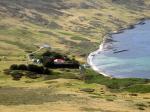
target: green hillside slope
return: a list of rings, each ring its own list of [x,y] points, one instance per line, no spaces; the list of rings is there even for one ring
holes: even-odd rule
[[[76,55],[80,57],[84,57],[85,56],[92,51],[96,49],[102,40],[103,36],[110,32],[126,27],[130,24],[134,23],[140,19],[149,17],[150,10],[149,9],[150,4],[149,0],[10,0],[1,0],[0,3],[0,56],[21,56],[25,55],[26,51],[33,50],[37,49],[36,46],[46,43],[51,45],[55,50],[59,50],[72,55]]]

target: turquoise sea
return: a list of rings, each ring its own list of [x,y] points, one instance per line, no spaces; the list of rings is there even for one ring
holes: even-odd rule
[[[92,62],[97,69],[102,72],[106,74],[110,75],[114,77],[121,78],[149,78],[150,80],[150,20],[148,20],[144,22],[144,24],[137,25],[136,24],[134,29],[125,29],[123,33],[115,34],[112,35],[112,41],[110,41],[106,43],[104,43],[102,51],[101,51],[94,56],[92,60]]]

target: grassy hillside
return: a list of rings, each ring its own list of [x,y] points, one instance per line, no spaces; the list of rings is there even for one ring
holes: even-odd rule
[[[36,79],[23,78],[19,81],[13,81],[8,75],[7,77],[1,73],[0,82],[0,108],[1,112],[51,112],[49,111],[58,112],[140,112],[142,111],[147,112],[150,108],[150,103],[149,90],[150,92],[149,84],[145,84],[145,86],[142,85],[149,80],[133,79],[122,80],[118,79],[110,79],[97,74],[90,70],[85,73],[86,77],[85,76],[85,81],[79,80],[80,75],[78,70],[68,70],[62,69],[64,70],[54,70],[55,74],[43,77],[35,80]],[[4,68],[9,65],[4,62],[2,67]],[[118,91],[118,86],[120,89]],[[113,88],[117,88],[116,90]],[[22,62],[17,62],[20,63]],[[126,91],[131,91],[129,92]]]
[[[83,78],[78,70],[59,69],[53,70],[53,75],[46,75],[37,79],[31,79],[24,77],[21,80],[17,81],[12,80],[12,77],[3,73],[3,69],[8,69],[11,64],[26,64],[26,54],[39,48],[36,47],[46,43],[50,45],[55,50],[70,55],[74,55],[81,61],[85,62],[87,54],[97,49],[106,34],[127,27],[143,18],[150,18],[150,0],[0,0],[0,112],[74,112],[139,112],[143,111],[147,112],[150,108],[150,87],[149,80],[143,79],[109,79],[90,70],[86,70]]]
[[[140,19],[149,17],[149,4],[150,6],[149,0],[126,0],[128,1],[120,0],[10,0],[1,0],[0,3],[0,56],[23,56],[27,50],[35,50],[37,45],[40,45],[44,43],[50,44],[54,49],[63,51],[68,54],[75,55],[84,57],[85,56],[92,51],[96,49],[102,40],[102,39],[106,34],[128,26],[130,24],[134,23]]]

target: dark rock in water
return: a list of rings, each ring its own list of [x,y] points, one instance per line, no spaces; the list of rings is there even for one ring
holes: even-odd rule
[[[89,92],[94,92],[95,90],[96,89],[86,88],[82,88],[84,89],[80,89],[80,91]]]
[[[140,21],[142,21],[142,22],[146,20],[146,18],[141,18]]]
[[[118,50],[116,49],[112,50],[116,52]]]
[[[116,51],[113,53],[119,53],[124,52],[129,50],[122,50],[120,51]]]
[[[143,21],[138,24],[142,25],[147,24]]]
[[[118,41],[116,41],[111,38],[106,38],[104,42],[105,43],[116,42]]]
[[[133,25],[131,25],[127,28],[130,29],[134,29],[136,27]]]
[[[115,47],[111,44],[107,44],[103,46],[103,49],[110,50],[114,48]]]

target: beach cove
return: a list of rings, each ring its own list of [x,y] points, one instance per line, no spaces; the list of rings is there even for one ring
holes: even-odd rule
[[[131,25],[129,28],[123,29],[117,32],[114,32],[106,36],[103,42],[99,47],[99,49],[93,52],[89,55],[87,60],[88,62],[94,70],[106,76],[118,78],[143,78],[150,79],[150,31],[150,20],[143,20],[134,25]]]

